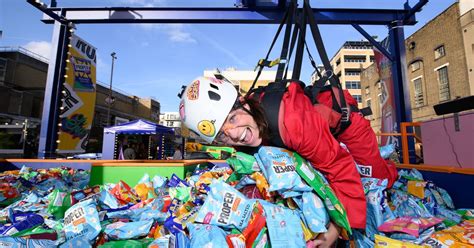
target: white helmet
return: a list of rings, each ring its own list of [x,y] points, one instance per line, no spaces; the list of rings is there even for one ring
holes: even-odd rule
[[[208,143],[212,143],[231,110],[237,98],[238,94],[236,88],[229,82],[209,77],[199,77],[186,87],[182,94],[179,109],[181,119],[183,124],[195,132]]]

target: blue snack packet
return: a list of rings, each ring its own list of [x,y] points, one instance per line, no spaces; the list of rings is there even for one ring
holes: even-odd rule
[[[13,224],[6,225],[2,226],[0,226],[0,236],[11,236],[21,231],[35,227],[44,223],[44,221],[43,217],[37,214],[29,214],[27,218],[15,219],[17,218],[13,217],[15,221]]]
[[[242,230],[247,226],[249,218],[251,214],[255,200],[249,200],[241,193],[229,185],[219,180],[214,179],[211,184],[209,193],[204,203],[198,212],[195,221],[206,224],[212,224],[230,228],[235,226],[237,229]]]
[[[446,207],[450,209],[454,209],[455,208],[453,203],[452,199],[449,194],[445,189],[438,187],[437,186],[437,191],[440,193],[444,203],[445,203]]]
[[[387,221],[395,218],[388,204],[384,195],[384,190],[386,189],[388,181],[386,179],[382,180],[374,178],[361,178],[362,182],[366,196],[367,206],[367,218],[366,233],[367,237],[373,238],[375,234],[380,234],[378,227],[382,224]]]
[[[293,210],[264,201],[258,201],[262,204],[265,214],[271,247],[278,248],[291,248],[296,247],[301,248],[305,248],[306,244],[299,216],[297,212]]]
[[[153,220],[147,220],[149,221],[126,222],[121,222],[121,221],[110,224],[106,226],[104,231],[107,236],[111,239],[116,240],[124,240],[138,238],[147,235],[151,228],[153,224]]]
[[[61,244],[59,248],[92,248],[92,247],[87,237],[81,236],[74,238],[62,244]]]
[[[170,239],[169,235],[165,235],[167,236],[161,237],[156,239],[148,245],[148,248],[169,248],[170,240]]]
[[[329,222],[329,216],[322,201],[317,195],[312,192],[304,192],[302,196],[293,198],[293,199],[299,208],[302,212],[306,226],[308,226],[311,231],[315,233],[322,233],[327,231],[326,226]]]
[[[395,151],[395,144],[393,143],[386,145],[379,148],[379,150],[380,154],[383,159],[388,159]]]
[[[57,247],[57,245],[55,241],[42,239],[27,239],[15,237],[10,237],[6,236],[4,237],[0,236],[0,248],[26,248],[24,247],[33,248],[55,247]]]
[[[64,225],[64,230],[66,237],[67,241],[74,238],[84,236],[90,241],[94,240],[100,232],[101,230],[99,215],[96,208],[96,203],[92,198],[87,200],[83,201],[76,204],[70,208],[65,212]]]
[[[258,151],[258,153],[254,155],[261,169],[268,181],[269,185],[269,192],[277,191],[286,198],[301,195],[301,192],[309,192],[313,189],[307,185],[300,177],[296,170],[296,164],[293,155],[293,153],[281,148],[266,146],[262,146]],[[285,193],[286,191],[295,192],[300,192],[298,193]]]
[[[189,231],[190,243],[190,247],[227,247],[226,237],[226,233],[221,229],[217,226],[213,225],[201,224],[196,224],[188,223],[187,227]]]

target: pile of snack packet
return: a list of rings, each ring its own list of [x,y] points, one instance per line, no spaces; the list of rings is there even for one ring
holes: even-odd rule
[[[322,175],[296,153],[276,147],[261,147],[254,156],[238,152],[224,164],[217,164],[209,168],[197,167],[193,173],[182,179],[175,175],[167,178],[157,175],[151,177],[147,174],[132,188],[124,182],[87,187],[87,172],[63,168],[44,170],[34,170],[25,167],[20,170],[0,174],[0,243],[0,247],[205,247],[311,247],[318,234],[326,232],[329,221],[342,227],[342,238],[351,239],[361,247],[385,246],[390,247],[409,247],[418,244],[444,245],[448,247],[453,244],[473,244],[474,222],[467,219],[473,218],[473,211],[466,209],[456,211],[447,192],[430,182],[425,182],[417,170],[399,172],[401,176],[392,189],[386,191],[386,181],[370,178],[362,179],[367,198],[368,217],[366,230],[351,230],[345,210]]]

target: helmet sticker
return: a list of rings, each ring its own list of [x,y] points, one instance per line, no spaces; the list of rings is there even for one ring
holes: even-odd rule
[[[190,100],[195,100],[199,98],[199,88],[200,82],[199,80],[195,80],[189,87],[187,93],[187,98]]]
[[[185,121],[185,116],[186,118],[185,113],[184,103],[183,99],[180,103],[179,108],[180,119],[183,121]]]
[[[212,82],[218,84],[222,84],[223,82],[223,81],[213,77],[209,77],[208,79]]]
[[[199,122],[197,127],[198,127],[199,132],[200,132],[204,135],[209,137],[213,137],[214,136],[216,131],[215,128],[214,124],[215,120],[210,121],[208,120],[203,120]]]

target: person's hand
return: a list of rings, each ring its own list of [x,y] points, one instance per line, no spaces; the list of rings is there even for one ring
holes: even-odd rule
[[[317,238],[312,242],[312,246],[310,247],[324,248],[328,248],[333,246],[338,238],[341,231],[341,228],[332,222],[329,223],[328,232],[319,234]]]

